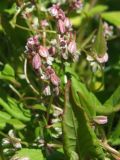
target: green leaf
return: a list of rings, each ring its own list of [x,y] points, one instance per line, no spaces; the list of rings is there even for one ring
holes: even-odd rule
[[[76,99],[76,101],[80,102],[83,106],[84,106],[85,110],[89,116],[90,117],[94,117],[96,114],[95,107],[97,106],[101,106],[101,103],[99,101],[92,92],[88,91],[87,87],[81,82],[74,77],[71,78],[72,83],[71,84],[72,92],[74,92],[74,95]],[[78,94],[79,92],[79,96]]]
[[[14,99],[10,97],[6,97],[8,98],[0,98],[0,104],[9,114],[18,119],[22,121],[30,121],[31,117],[30,112],[29,110],[23,108],[23,106],[22,106]]]
[[[3,130],[6,126],[6,120],[2,119],[0,121],[0,130]]]
[[[91,127],[88,116],[85,111],[81,105],[78,101],[76,103],[76,99],[77,98],[73,97],[75,92],[73,92],[71,93],[69,84],[66,88],[65,95],[65,108],[63,118],[63,131],[64,145],[64,149],[68,160],[70,159],[75,160],[73,157],[72,153],[74,153],[75,157],[78,159],[77,157],[78,155],[80,160],[84,160],[89,157],[93,158],[104,159],[104,153],[95,134],[93,129]]]
[[[104,104],[104,106],[106,106],[108,108],[114,107],[115,106],[119,104],[120,104],[120,86],[119,86],[110,97]]]
[[[8,64],[7,63],[4,67],[4,68],[0,73],[0,79],[8,80],[13,81],[14,81],[15,78],[15,74],[13,68]]]
[[[104,104],[104,106],[102,110],[101,111],[98,107],[97,110],[97,112],[101,114],[107,114],[105,115],[110,114],[112,114],[110,113],[116,112],[120,110],[120,86],[119,86],[110,97]]]
[[[101,14],[102,12],[107,10],[108,8],[108,6],[104,5],[98,5],[94,7],[88,12],[88,16],[93,16],[97,14]]]
[[[110,137],[108,141],[109,143],[115,146],[118,145],[120,145],[120,121],[119,121],[114,130],[114,131],[111,132]]]
[[[8,120],[11,119],[11,115],[8,114],[8,113],[1,111],[0,112],[0,119],[4,119]]]
[[[0,112],[0,129],[4,129],[6,126],[7,120],[8,122],[11,118],[11,117],[8,113],[1,111]]]
[[[93,46],[93,52],[99,56],[103,56],[106,52],[107,50],[107,45],[104,34],[103,28],[103,24],[101,20],[100,20],[98,32],[94,41]]]
[[[103,19],[113,24],[118,27],[120,27],[120,17],[119,19],[120,15],[120,12],[118,11],[114,11],[112,12],[108,12],[104,13],[101,15]]]
[[[97,99],[95,95],[86,88],[85,84],[84,84],[76,79],[75,77],[72,77],[72,83],[71,87],[73,88],[74,95],[76,99],[76,101],[80,102],[83,106],[84,106],[85,110],[89,116],[89,117],[93,117],[97,114],[108,115],[114,112],[116,112],[120,110],[120,93],[119,95],[120,91],[120,87],[118,87],[111,97],[107,100],[105,104],[101,104],[99,100]]]
[[[18,151],[17,152],[14,156],[15,157],[13,157],[9,160],[15,160],[15,158],[21,159],[20,158],[22,159],[23,158],[28,158],[30,160],[44,160],[43,155],[40,149],[26,149],[24,148]]]
[[[3,10],[10,15],[14,14],[16,11],[16,7],[17,9],[16,3],[13,3],[12,7],[8,9]]]
[[[20,130],[24,128],[25,128],[25,124],[24,124],[20,121],[17,119],[11,119],[6,122],[11,125],[15,128],[15,129]]]

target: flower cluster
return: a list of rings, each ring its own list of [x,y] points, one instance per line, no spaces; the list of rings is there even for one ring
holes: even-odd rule
[[[51,95],[51,87],[52,87],[54,92],[58,95],[59,93],[59,88],[60,80],[58,76],[56,74],[54,70],[51,66],[52,66],[52,61],[53,63],[55,51],[53,47],[48,48],[40,44],[39,40],[39,36],[38,35],[34,35],[36,36],[30,37],[27,41],[26,47],[26,52],[31,63],[33,68],[36,72],[40,74],[40,77],[42,80],[47,82],[47,84],[44,89],[43,93],[46,95]]]
[[[108,25],[108,23],[104,22],[103,26],[104,30],[104,35],[107,39],[112,37],[113,35],[113,26]]]
[[[64,60],[68,60],[69,58],[73,60],[74,61],[78,60],[79,55],[77,51],[77,48],[75,40],[75,33],[73,31],[72,25],[68,17],[67,18],[64,12],[60,7],[58,4],[54,4],[49,10],[50,14],[55,18],[57,24],[58,36],[58,44],[59,52],[62,57]]]
[[[71,4],[71,8],[74,9],[82,9],[83,8],[83,4],[82,0],[73,0],[73,2]]]
[[[106,52],[102,57],[98,57],[96,54],[93,58],[91,55],[87,55],[87,61],[89,61],[93,71],[94,72],[101,67],[99,65],[97,62],[101,63],[102,64],[107,62],[108,60],[108,55]],[[96,60],[96,61],[95,62],[95,60]]]

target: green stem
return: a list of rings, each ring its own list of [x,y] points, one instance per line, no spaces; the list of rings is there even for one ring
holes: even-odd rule
[[[27,27],[22,26],[18,24],[15,24],[15,26],[21,29],[28,31],[32,31],[33,32],[34,31],[43,33],[45,31],[43,30],[37,29],[36,30],[27,28]],[[50,33],[56,34],[58,32],[51,30],[45,30],[47,32]]]
[[[39,94],[39,93],[34,87],[31,83],[29,79],[28,80],[27,71],[27,59],[25,59],[24,66],[24,72],[25,78],[28,84],[35,94],[36,93],[38,96]]]
[[[49,120],[51,107],[53,100],[54,96],[52,95],[51,94],[49,105],[48,106],[46,119],[48,125]]]
[[[14,93],[16,93],[17,96],[21,99],[22,99],[22,96],[15,87],[11,84],[9,86]]]

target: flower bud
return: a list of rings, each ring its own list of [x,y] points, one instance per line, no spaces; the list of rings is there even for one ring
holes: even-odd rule
[[[67,18],[65,18],[64,23],[66,28],[70,29],[72,26],[72,25],[69,19]]]
[[[43,89],[43,94],[46,96],[50,96],[51,94],[50,86],[46,86],[44,90]]]
[[[97,116],[93,119],[94,121],[95,122],[98,124],[106,124],[108,121],[107,116]]]
[[[105,53],[102,57],[98,57],[95,59],[97,59],[99,63],[104,63],[108,61],[108,57],[109,58],[107,53]]]
[[[59,94],[59,87],[58,86],[54,88],[53,91],[54,91],[56,96],[60,95]]]
[[[108,23],[104,22],[103,26],[104,30],[104,35],[106,38],[110,38],[113,34],[113,26],[109,26]]]
[[[75,53],[77,49],[76,48],[76,42],[75,41],[71,41],[68,46],[68,50],[71,54]]]
[[[50,56],[49,55],[46,59],[47,64],[51,66],[53,61],[54,61],[54,58]]]
[[[38,69],[40,68],[41,64],[41,59],[39,55],[40,54],[37,54],[33,57],[32,62],[32,67],[37,70]]]
[[[60,19],[59,18],[57,25],[58,29],[61,34],[65,33],[66,29],[65,31],[65,26],[64,22]]]
[[[10,140],[7,138],[3,138],[2,141],[1,145],[4,147],[6,147],[10,146]]]
[[[56,49],[55,47],[50,47],[48,50],[50,55],[53,56],[55,55]]]
[[[49,55],[48,50],[47,48],[41,45],[40,45],[39,49],[39,53],[41,57],[45,58]]]
[[[51,74],[50,79],[53,85],[58,86],[60,82],[60,80],[58,76],[54,73],[55,74]]]
[[[55,74],[55,72],[50,66],[48,67],[47,68],[45,71],[46,76],[50,78],[51,74]]]
[[[58,5],[54,5],[50,8],[49,9],[49,13],[53,16],[57,18],[58,16],[58,12],[59,6]]]
[[[58,14],[58,18],[64,21],[65,17],[65,14],[63,10],[61,9],[59,9]]]
[[[82,0],[75,0],[72,4],[71,8],[72,7],[74,9],[82,9],[83,5]]]
[[[44,28],[50,25],[48,24],[47,20],[42,20],[41,23],[41,27]]]
[[[38,35],[35,35],[35,36],[28,38],[26,47],[29,49],[32,49],[32,51],[35,47],[39,45]]]

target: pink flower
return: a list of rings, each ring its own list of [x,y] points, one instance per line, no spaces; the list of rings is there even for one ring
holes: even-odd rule
[[[75,9],[82,9],[83,5],[82,0],[75,0],[72,4],[72,8]]]
[[[49,7],[49,11],[51,15],[57,18],[58,16],[58,12],[59,6],[57,5],[53,5],[50,9]]]
[[[28,38],[26,46],[27,49],[34,50],[36,46],[40,45],[39,44],[38,35],[35,35],[35,36]]]
[[[37,54],[33,57],[32,61],[32,65],[34,69],[39,69],[41,65],[41,60],[39,54]]]
[[[49,55],[48,50],[47,48],[41,45],[39,47],[39,53],[41,57],[45,58]]]
[[[57,25],[58,29],[61,34],[65,33],[65,31],[66,31],[64,22],[60,19],[59,18]]]
[[[75,53],[77,49],[76,50],[77,46],[76,48],[76,42],[75,41],[71,41],[68,46],[68,51],[73,54],[74,53]]]
[[[59,35],[58,40],[59,38],[60,47],[62,48],[66,48],[67,46],[67,41],[64,39],[65,38]]]
[[[58,18],[64,21],[65,17],[65,14],[63,10],[61,9],[59,9],[58,14]]]
[[[46,76],[50,78],[51,74],[55,74],[55,72],[50,66],[46,68],[45,72]]]
[[[53,56],[54,56],[56,52],[56,48],[52,46],[48,49],[50,55]]]
[[[108,61],[108,57],[109,58],[107,53],[105,53],[102,57],[98,57],[96,58],[99,63],[104,63]]]
[[[50,25],[49,24],[47,21],[47,19],[46,21],[45,19],[40,22],[41,23],[41,27],[44,28]]]
[[[108,121],[107,116],[97,116],[94,118],[94,122],[96,122],[98,124],[106,124]]]
[[[58,76],[54,73],[55,74],[51,74],[50,79],[53,85],[58,86],[60,82],[60,80]]]
[[[70,29],[72,26],[71,22],[70,22],[69,18],[65,18],[64,23],[66,28]]]

